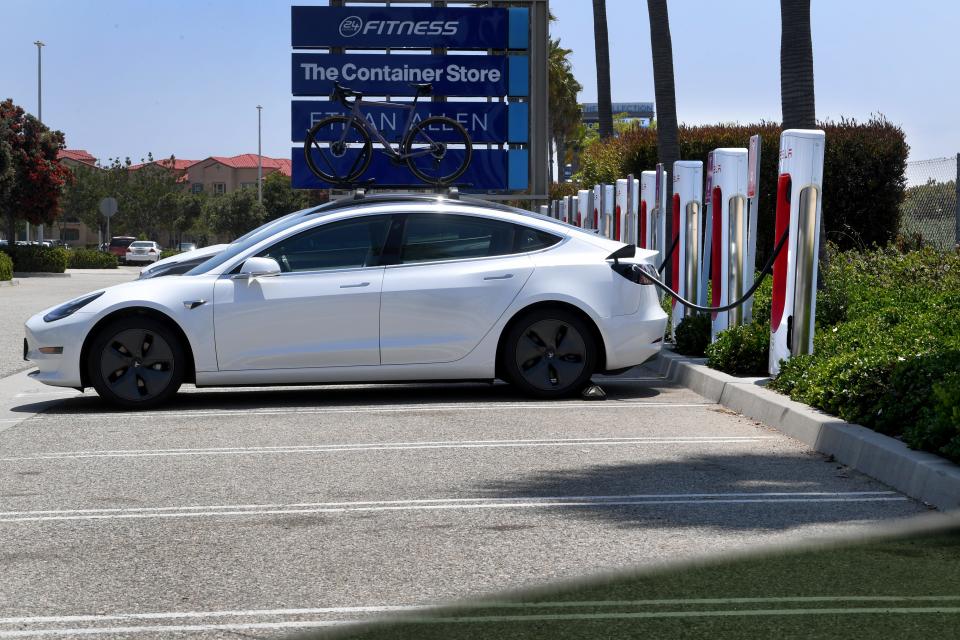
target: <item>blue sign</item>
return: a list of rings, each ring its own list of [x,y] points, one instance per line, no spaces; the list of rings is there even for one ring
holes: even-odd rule
[[[527,49],[529,36],[529,8],[411,7],[342,7],[294,6],[291,13],[292,45],[295,49],[335,47],[362,48],[395,48],[400,47],[474,49]]]
[[[509,190],[525,189],[528,185],[528,150],[474,149],[472,159],[465,173],[455,182],[466,191]],[[372,187],[425,187],[424,183],[414,176],[406,165],[394,163],[375,145],[370,166],[359,180],[373,179]],[[313,173],[306,164],[302,147],[294,147],[292,151],[292,187],[298,189],[326,189],[339,187],[324,182]],[[450,149],[450,154],[463,153],[459,150]]]
[[[352,55],[316,53],[293,53],[292,58],[292,93],[296,96],[330,96],[335,82],[370,95],[411,96],[417,92],[410,83],[432,83],[434,96],[527,96],[529,92],[529,64],[527,56],[513,55],[393,55],[386,54]]]
[[[463,125],[473,143],[526,143],[528,139],[528,103],[479,102],[420,102],[413,119],[415,123],[429,116],[446,116]],[[350,111],[338,103],[326,101],[293,100],[292,105],[292,118],[291,141],[303,143],[307,131],[316,123],[331,115],[346,114]],[[363,115],[388,140],[398,144],[409,116],[408,109],[386,107],[374,105],[360,107]],[[319,139],[327,141],[338,140],[342,130],[342,125],[336,128],[331,126],[320,132]],[[434,139],[445,141],[441,130]]]

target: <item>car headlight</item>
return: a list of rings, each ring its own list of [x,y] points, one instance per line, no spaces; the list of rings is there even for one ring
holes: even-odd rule
[[[43,316],[44,322],[51,322],[65,318],[69,316],[96,299],[103,295],[104,291],[93,293],[68,302],[55,308]]]

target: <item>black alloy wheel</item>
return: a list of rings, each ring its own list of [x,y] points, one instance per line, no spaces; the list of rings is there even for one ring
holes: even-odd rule
[[[506,343],[501,356],[501,366],[512,383],[530,395],[546,398],[553,398],[569,396],[580,392],[588,383],[596,365],[596,342],[588,326],[579,316],[561,309],[543,309],[529,314],[513,324],[508,334]]]
[[[183,382],[186,359],[180,340],[167,326],[150,318],[142,317],[127,317],[113,322],[98,333],[87,355],[88,376],[99,395],[111,403],[124,408],[148,408],[161,403],[175,394]]]

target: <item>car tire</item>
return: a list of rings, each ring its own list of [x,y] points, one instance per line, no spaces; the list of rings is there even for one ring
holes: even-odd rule
[[[162,404],[176,394],[185,377],[187,357],[180,339],[166,324],[145,316],[127,316],[111,322],[98,331],[88,350],[86,366],[89,380],[101,398],[114,405],[126,409],[146,409]]]
[[[508,328],[500,355],[500,368],[507,381],[528,395],[539,398],[560,398],[572,396],[582,391],[587,385],[596,367],[598,345],[588,324],[578,315],[561,308],[543,308],[527,313],[513,321]]]

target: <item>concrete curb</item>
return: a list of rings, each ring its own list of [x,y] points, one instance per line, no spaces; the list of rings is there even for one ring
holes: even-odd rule
[[[71,274],[67,273],[32,272],[15,272],[12,274],[16,277],[27,278],[67,278],[71,277]]]
[[[11,279],[13,280],[0,281],[0,286],[17,286],[21,283],[17,280]]]
[[[704,358],[688,358],[664,349],[658,358],[644,366],[660,375],[728,408],[777,429],[822,453],[833,456],[839,462],[876,479],[906,494],[943,510],[960,509],[960,467],[933,454],[911,450],[903,442],[826,414],[766,388],[767,378],[738,378],[706,367]]]

